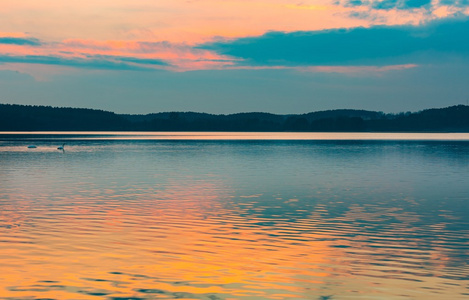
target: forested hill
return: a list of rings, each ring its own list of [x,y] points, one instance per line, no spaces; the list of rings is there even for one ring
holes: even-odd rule
[[[34,106],[16,105],[0,104],[0,131],[64,131],[81,130],[85,131],[104,130],[127,130],[132,124],[123,117],[111,112],[99,110],[75,108],[61,108],[46,106]]]
[[[461,105],[435,109],[429,109],[412,113],[388,114],[372,111],[344,109],[323,111],[292,115],[281,115],[266,113],[242,113],[223,115],[189,112],[171,112],[136,115],[116,114],[112,112],[100,110],[76,108],[62,108],[46,106],[32,106],[5,104],[0,104],[0,131],[360,131],[391,132],[469,132],[469,106]]]

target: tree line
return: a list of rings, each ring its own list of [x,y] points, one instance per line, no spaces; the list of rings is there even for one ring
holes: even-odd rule
[[[13,104],[0,104],[0,131],[262,131],[294,131],[317,132],[426,132],[444,131],[469,132],[469,106],[460,105],[443,108],[396,114],[387,114],[380,112],[347,109],[322,111],[303,114],[280,115],[267,113],[243,113],[223,115],[189,112],[169,112],[140,115],[117,114],[112,112],[93,109],[19,105]]]

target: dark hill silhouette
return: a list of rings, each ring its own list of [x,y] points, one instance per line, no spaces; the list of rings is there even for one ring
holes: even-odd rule
[[[134,130],[149,131],[329,131],[412,132],[469,132],[469,106],[461,105],[435,109],[429,109],[413,113],[387,114],[380,112],[362,110],[344,109],[322,111],[300,114],[280,115],[260,112],[240,113],[225,115],[190,112],[170,112],[154,113],[143,115],[118,114],[101,110],[77,108],[65,108],[45,106],[33,106],[6,104],[0,104],[0,131],[130,131]]]
[[[335,110],[331,110],[312,112],[303,115],[309,122],[314,121],[322,119],[333,118],[347,117],[352,118],[358,117],[364,120],[378,119],[382,118],[386,115],[381,112],[370,111],[364,110],[342,109]]]
[[[121,116],[114,113],[101,110],[77,108],[62,108],[46,106],[34,106],[18,105],[0,104],[0,130],[5,131],[20,131],[27,130],[36,131],[59,130],[64,131],[81,130],[85,131],[92,130],[125,130],[132,124]]]

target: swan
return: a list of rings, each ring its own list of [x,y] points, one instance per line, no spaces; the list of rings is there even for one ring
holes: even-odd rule
[[[60,146],[56,149],[60,150],[64,150],[64,147],[65,143],[63,143],[62,146]]]

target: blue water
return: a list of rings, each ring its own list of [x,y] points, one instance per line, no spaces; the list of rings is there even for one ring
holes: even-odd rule
[[[0,299],[330,299],[467,299],[469,295],[469,140],[426,140],[424,133],[418,140],[345,140],[262,140],[262,134],[252,140],[188,139],[167,140],[140,138],[134,135],[115,138],[86,135],[2,135],[0,141]],[[65,151],[56,150],[62,141],[66,142]],[[27,149],[33,143],[37,148]]]

